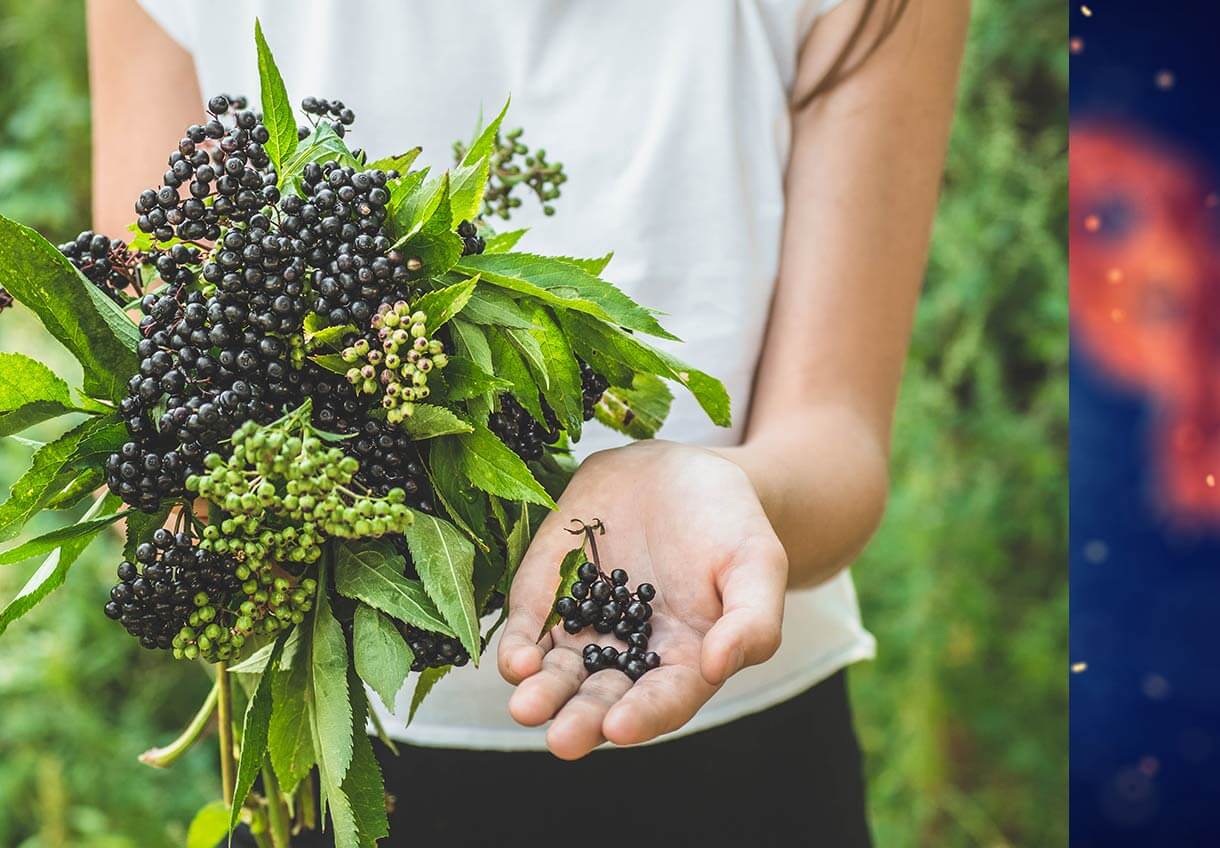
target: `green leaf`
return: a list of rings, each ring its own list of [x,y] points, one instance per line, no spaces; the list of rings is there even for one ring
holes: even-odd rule
[[[439,201],[420,227],[415,228],[395,244],[405,257],[419,259],[423,265],[423,273],[429,276],[439,276],[449,270],[462,255],[463,241],[453,230],[453,218],[450,206],[448,173],[442,179]]]
[[[555,605],[558,600],[568,594],[572,583],[576,581],[578,568],[587,560],[582,546],[569,551],[562,560],[559,570],[559,582],[553,598],[548,616],[539,634],[539,640],[561,621],[561,617],[555,609]]]
[[[443,666],[439,668],[427,668],[419,674],[409,709],[407,725],[409,725],[414,718],[417,711],[427,696],[435,686],[453,667],[449,666]]]
[[[86,544],[105,527],[125,516],[130,510],[122,512],[103,515],[94,518],[84,519],[74,524],[54,530],[0,553],[0,565],[8,565],[20,562],[26,559],[52,551],[70,541],[81,540]]]
[[[556,315],[578,354],[589,361],[599,358],[605,358],[619,363],[634,371],[657,375],[678,381],[690,391],[712,421],[719,426],[730,426],[731,421],[729,396],[721,383],[703,372],[693,368],[670,354],[651,347],[633,336],[583,315],[569,312]]]
[[[163,527],[168,517],[170,506],[166,505],[156,513],[151,514],[140,511],[133,511],[128,513],[126,519],[126,533],[124,549],[124,558],[135,563],[135,550],[138,545],[150,541],[156,529]]]
[[[486,126],[472,144],[461,162],[452,172],[452,197],[451,201],[453,221],[474,220],[480,213],[489,174],[490,161],[498,131],[509,105],[507,100],[498,116]]]
[[[578,267],[591,275],[599,277],[604,271],[612,259],[614,254],[611,252],[602,257],[589,259],[566,257],[555,257],[556,259]]]
[[[308,349],[312,351],[320,347],[337,348],[348,334],[357,332],[357,328],[350,324],[322,326],[324,319],[317,312],[309,312],[303,322],[304,340]]]
[[[74,402],[67,384],[42,363],[18,353],[0,353],[0,436],[7,436],[34,424],[74,411],[83,411]]]
[[[398,171],[400,175],[406,175],[411,166],[422,151],[422,148],[418,146],[403,153],[378,159],[368,165],[367,169],[394,170]]]
[[[477,324],[529,329],[533,326],[527,314],[505,290],[484,286],[475,292],[464,310],[463,317]]]
[[[484,371],[490,373],[494,371],[491,353],[487,338],[482,328],[459,317],[450,322],[451,334],[456,352],[468,358]],[[484,422],[491,408],[491,398],[476,395],[470,398],[468,405],[472,415]]]
[[[33,456],[31,467],[12,485],[9,498],[0,505],[0,542],[15,537],[29,519],[69,486],[78,477],[78,472],[71,470],[70,466],[78,446],[89,436],[107,425],[107,419],[94,418],[86,421],[36,451]]]
[[[477,666],[481,647],[478,616],[474,601],[472,581],[474,549],[470,541],[449,523],[426,513],[416,512],[413,522],[404,535],[414,563],[426,590]]]
[[[289,670],[272,670],[272,711],[269,724],[268,747],[272,766],[284,792],[292,793],[316,763],[306,696],[310,666],[307,639],[302,639],[297,658]],[[296,633],[306,626],[302,625],[292,631]]]
[[[532,474],[524,462],[483,425],[477,423],[473,433],[446,437],[457,441],[461,451],[461,465],[470,483],[483,491],[509,499],[539,504],[550,509],[556,508],[554,501]]]
[[[536,341],[550,378],[548,383],[540,384],[543,396],[557,415],[558,419],[574,440],[579,438],[583,421],[582,378],[579,365],[562,330],[546,309],[539,307],[533,312],[532,319],[534,327],[530,334]]]
[[[345,375],[353,366],[342,359],[341,355],[337,354],[320,354],[311,356],[310,359],[321,367],[333,373]]]
[[[298,145],[297,127],[295,118],[282,77],[263,33],[260,22],[256,19],[255,30],[263,122],[269,133],[269,138],[264,147],[277,169],[293,154]]]
[[[228,832],[228,809],[223,801],[219,800],[209,803],[197,811],[189,826],[186,839],[186,848],[214,848],[224,840]]]
[[[329,606],[325,568],[319,568],[317,596],[310,633],[310,658],[307,688],[316,754],[319,767],[330,781],[340,783],[350,764],[353,750],[352,709],[347,680],[348,660],[346,642],[341,625],[334,617]]]
[[[426,293],[413,304],[412,309],[423,311],[427,317],[426,326],[430,336],[439,328],[464,309],[469,301],[478,282],[477,276],[463,282]]]
[[[441,438],[429,442],[428,462],[425,466],[435,493],[450,518],[483,550],[488,550],[481,537],[487,535],[486,495],[468,484],[461,466],[461,451],[457,441],[447,438]]]
[[[529,509],[528,503],[521,503],[520,512],[506,539],[506,561],[505,570],[500,583],[501,591],[507,594],[511,587],[512,582],[528,548],[531,539]]]
[[[512,250],[521,239],[528,231],[528,229],[519,229],[495,234],[485,239],[485,244],[484,253],[506,253]]]
[[[448,387],[447,398],[451,401],[459,401],[491,392],[506,391],[512,388],[511,382],[494,376],[477,365],[471,360],[463,356],[452,356],[443,372]]]
[[[0,611],[0,636],[11,623],[27,613],[52,591],[62,585],[71,567],[80,554],[88,545],[92,537],[79,536],[68,540],[51,552],[41,565],[26,582],[15,597]],[[109,494],[98,500],[82,518],[82,522],[93,521],[98,517],[114,511],[120,502],[117,497]]]
[[[83,277],[57,249],[36,232],[0,214],[0,279],[13,297],[35,312],[47,330],[67,348],[81,364],[84,372],[84,390],[87,395],[118,401],[126,395],[126,381],[137,370],[138,360],[135,352],[140,336],[135,324],[114,302]]]
[[[377,842],[389,834],[384,781],[364,725],[364,717],[367,710],[364,693],[359,687],[358,680],[353,680],[352,687],[354,692],[353,703],[354,733],[355,741],[352,763],[342,783],[341,790],[349,804],[358,841],[352,845],[362,848],[376,848]],[[340,829],[336,826],[336,838]]]
[[[446,435],[472,432],[472,426],[458,417],[446,407],[420,403],[415,403],[413,413],[402,421],[400,426],[408,432],[414,440],[421,440]]]
[[[67,484],[60,487],[59,482],[64,478],[58,478],[52,490],[56,492],[43,505],[44,509],[60,510],[69,509],[73,507],[104,483],[106,475],[103,469],[99,467],[91,467],[71,478]]]
[[[417,171],[405,176],[392,187],[386,225],[392,236],[397,240],[405,240],[421,230],[425,223],[433,216],[443,197],[448,194],[448,173],[439,178],[425,180],[426,171]]]
[[[676,340],[674,336],[662,328],[651,313],[637,304],[611,284],[564,260],[524,253],[506,253],[465,256],[453,267],[460,272],[470,275],[480,273],[484,282],[532,296],[550,305],[587,314],[622,327],[664,338]]]
[[[306,164],[312,162],[323,163],[329,161],[336,161],[345,166],[361,167],[343,140],[328,122],[323,122],[316,127],[296,148],[279,171],[279,186],[284,187],[301,174]]]
[[[537,421],[545,426],[545,416],[541,406],[539,390],[532,372],[519,350],[518,346],[514,344],[505,331],[497,327],[488,327],[486,333],[497,375],[511,382],[513,386],[511,392],[526,411]]]
[[[335,579],[338,592],[347,597],[359,600],[404,622],[423,629],[455,635],[434,605],[421,583],[404,577],[405,560],[387,541],[374,541],[357,544],[337,544]]]
[[[673,396],[665,382],[653,375],[640,373],[635,375],[632,388],[610,387],[595,408],[595,414],[598,421],[613,429],[634,439],[648,439],[654,437],[668,415]]]
[[[236,782],[228,826],[230,833],[236,825],[242,806],[266,757],[273,700],[271,687],[274,671],[288,634],[286,633],[275,641],[268,664],[271,671],[262,673],[248,702],[244,718],[239,761],[237,768]]]
[[[354,663],[357,673],[378,695],[389,710],[393,711],[397,692],[401,689],[413,661],[412,652],[391,619],[376,609],[361,603],[356,606],[353,623],[353,645]]]
[[[504,327],[501,331],[523,356],[539,387],[544,389],[550,386],[549,365],[543,354],[542,348],[536,336],[523,330]]]

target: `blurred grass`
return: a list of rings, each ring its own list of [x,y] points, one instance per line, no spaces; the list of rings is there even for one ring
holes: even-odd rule
[[[895,431],[893,491],[885,523],[854,570],[867,622],[879,639],[879,657],[851,674],[858,729],[869,760],[871,809],[877,845],[949,848],[1066,845],[1066,356],[1066,18],[1053,0],[977,0],[943,198]],[[100,614],[119,549],[114,539],[92,547],[75,568],[70,585],[4,635],[0,662],[0,846],[122,848],[181,845],[191,813],[215,793],[211,746],[202,746],[168,772],[154,771],[135,762],[138,752],[175,735],[209,685],[201,669],[147,654]],[[0,210],[59,240],[74,234],[89,219],[88,103],[82,3],[0,1]],[[66,352],[42,341],[29,317],[16,310],[0,320],[0,350],[44,351],[49,365],[73,373]],[[6,488],[28,463],[28,449],[0,441],[0,486]],[[36,565],[0,571],[0,597],[12,596]]]

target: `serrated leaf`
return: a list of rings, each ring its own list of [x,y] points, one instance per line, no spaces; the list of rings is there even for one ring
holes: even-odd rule
[[[434,491],[446,513],[481,549],[487,550],[480,537],[487,535],[486,495],[477,489],[468,485],[461,467],[459,445],[453,439],[441,438],[429,442],[428,462],[425,466]]]
[[[342,628],[331,612],[328,599],[326,575],[319,569],[318,588],[310,633],[310,657],[308,683],[311,722],[314,729],[315,752],[319,766],[336,785],[341,782],[351,762],[353,745],[352,710],[347,678],[348,662],[346,643]]]
[[[330,326],[322,326],[322,318],[315,312],[310,312],[305,317],[303,324],[303,333],[307,348],[313,350],[322,347],[336,348],[348,334],[357,332],[357,328],[353,325],[349,324]]]
[[[600,258],[592,258],[554,257],[562,261],[577,266],[586,272],[594,276],[600,276],[613,258],[613,251]]]
[[[472,143],[462,161],[452,172],[451,203],[454,223],[464,220],[474,220],[480,213],[489,174],[490,159],[498,132],[509,105],[508,100],[495,119],[487,125]]]
[[[546,635],[552,628],[561,622],[561,617],[554,607],[559,599],[569,594],[570,587],[577,579],[577,570],[587,559],[582,546],[571,550],[567,553],[561,563],[559,570],[559,581],[551,604],[549,613],[539,634],[539,639]]]
[[[391,156],[383,157],[369,164],[367,169],[396,170],[401,175],[406,175],[411,166],[422,151],[422,148],[418,146],[404,153]]]
[[[578,355],[591,362],[597,359],[607,359],[620,363],[633,371],[653,374],[675,380],[686,387],[715,424],[726,427],[731,425],[730,400],[724,387],[718,380],[690,366],[668,353],[651,347],[637,338],[618,329],[576,313],[569,312],[556,314]]]
[[[72,540],[82,540],[86,543],[105,527],[124,517],[129,511],[104,515],[95,518],[83,519],[77,523],[56,529],[0,553],[0,565],[10,565],[51,551]]]
[[[80,472],[74,477],[67,475],[71,479],[60,488],[59,483],[63,478],[58,478],[52,490],[56,493],[50,496],[43,505],[44,509],[58,510],[69,509],[75,506],[83,499],[105,482],[105,471],[99,467],[92,467]]]
[[[412,305],[412,309],[423,311],[427,317],[426,325],[429,336],[463,310],[469,301],[478,282],[477,276],[466,281],[426,293]]]
[[[453,231],[454,221],[450,204],[449,187],[449,175],[442,177],[439,200],[421,226],[411,228],[407,235],[396,241],[395,246],[405,257],[418,259],[423,264],[423,273],[429,276],[439,276],[449,270],[462,254],[463,240]]]
[[[361,679],[375,691],[389,710],[393,711],[397,692],[401,689],[413,661],[412,652],[391,619],[376,609],[362,603],[357,605],[353,622],[353,651],[355,668]]]
[[[84,372],[84,390],[87,395],[118,401],[126,395],[126,381],[137,370],[138,360],[135,352],[140,336],[135,324],[118,306],[79,273],[57,249],[36,232],[0,214],[0,280],[12,296],[35,313],[49,332],[67,348],[81,364]]]
[[[186,839],[186,848],[214,848],[224,840],[228,831],[228,810],[224,802],[217,800],[209,803],[197,811],[188,828]]]
[[[443,666],[439,668],[428,668],[419,673],[415,690],[414,690],[409,710],[407,724],[410,724],[425,699],[435,686],[453,667],[449,666]]]
[[[300,175],[306,164],[311,162],[324,163],[330,161],[336,161],[343,165],[359,168],[360,166],[343,140],[335,131],[329,122],[322,122],[302,141],[298,145],[279,170],[279,185],[283,188]]]
[[[406,578],[403,574],[406,561],[388,542],[374,541],[357,544],[348,543],[337,545],[335,578],[338,591],[343,595],[363,602],[402,621],[423,629],[455,635],[434,605],[420,582]]]
[[[263,34],[260,22],[256,18],[255,35],[261,94],[260,100],[263,114],[263,122],[270,135],[264,147],[277,169],[293,154],[298,145],[297,127],[294,115],[281,74]]]
[[[521,503],[519,514],[506,538],[505,570],[501,579],[500,588],[503,593],[508,594],[512,582],[528,548],[531,538],[529,503]]]
[[[377,842],[389,834],[384,781],[369,738],[365,732],[363,718],[367,710],[364,694],[357,681],[353,681],[353,708],[355,742],[352,762],[340,788],[348,802],[353,818],[357,840],[353,845],[362,848],[376,848]],[[338,827],[336,827],[336,848],[340,845]]]
[[[521,239],[529,230],[524,228],[501,233],[497,233],[485,239],[484,253],[506,253],[512,250]]]
[[[425,179],[427,170],[409,173],[392,187],[386,225],[391,235],[398,241],[402,241],[416,234],[432,216],[440,203],[442,196],[448,193],[448,173],[439,178]]]
[[[446,437],[457,441],[460,449],[461,466],[471,485],[489,493],[513,500],[526,501],[554,509],[556,504],[534,477],[524,462],[483,425],[476,424],[473,433]]]
[[[539,388],[544,390],[550,386],[549,364],[544,356],[539,340],[533,333],[519,329],[505,328],[501,331],[517,349],[525,360]]]
[[[610,387],[595,408],[595,414],[598,421],[613,429],[634,439],[648,439],[654,437],[668,415],[673,396],[665,382],[653,375],[640,373],[635,375],[632,388]]]
[[[506,391],[511,389],[512,385],[509,381],[496,377],[482,369],[471,360],[462,356],[452,356],[443,372],[448,387],[447,398],[451,401],[463,400],[490,392]]]
[[[519,349],[502,329],[497,327],[487,327],[486,335],[491,351],[496,374],[512,383],[511,393],[521,405],[536,421],[545,427],[546,423],[540,400],[540,392],[532,371],[527,364]]]
[[[661,327],[653,315],[611,284],[567,261],[525,253],[466,255],[454,266],[457,271],[470,275],[480,273],[484,282],[532,296],[550,305],[590,315],[615,325],[667,339],[677,339]]]
[[[14,537],[31,517],[74,481],[80,472],[70,470],[70,463],[80,443],[89,436],[110,424],[108,419],[94,418],[86,421],[40,448],[33,454],[31,466],[11,487],[9,498],[0,505],[0,542]]]
[[[472,581],[474,552],[473,544],[452,525],[434,516],[417,512],[414,520],[404,534],[414,564],[428,593],[477,666],[481,649],[478,616],[474,601]]]
[[[310,359],[321,367],[333,373],[345,375],[353,366],[343,360],[339,354],[318,354],[310,357]]]
[[[265,672],[259,676],[258,683],[248,702],[244,718],[235,788],[228,824],[229,832],[235,827],[243,804],[264,761],[267,751],[272,704],[271,682],[274,671],[288,634],[286,632],[274,642],[268,665],[272,669],[272,673]]]
[[[459,317],[450,322],[451,336],[458,353],[467,357],[484,371],[490,373],[494,371],[491,353],[487,339],[482,328]],[[468,400],[467,405],[473,417],[484,422],[491,409],[491,398],[487,396],[475,395]]]
[[[561,328],[545,308],[538,307],[532,315],[533,328],[529,333],[537,344],[550,378],[548,383],[539,383],[543,395],[563,426],[574,440],[579,438],[583,421],[582,377],[579,365]]]
[[[52,551],[42,564],[26,582],[13,599],[0,610],[0,636],[11,623],[27,613],[52,591],[62,585],[70,568],[91,540],[93,536],[78,536],[68,540]],[[98,500],[82,518],[82,522],[92,521],[113,511],[120,502],[118,498],[109,494]]]
[[[316,763],[306,696],[310,663],[307,639],[301,639],[297,657],[289,670],[274,670],[272,682],[272,712],[269,724],[268,747],[272,766],[284,792],[292,793]],[[305,625],[301,625],[292,632],[298,632]]]
[[[414,440],[421,440],[446,435],[472,432],[472,426],[458,417],[447,408],[429,404],[415,403],[412,414],[403,420],[400,425]]]
[[[74,411],[83,411],[74,402],[67,384],[42,363],[18,353],[0,353],[0,436],[7,436],[34,424]]]
[[[170,507],[166,505],[157,512],[153,514],[138,511],[130,512],[126,518],[124,554],[124,558],[135,563],[135,550],[138,545],[151,540],[152,536],[156,529],[163,527],[168,517]]]
[[[229,672],[241,674],[262,674],[266,668],[278,639],[274,639],[265,643],[243,660],[228,667]],[[297,626],[293,626],[288,630],[279,662],[279,669],[286,670],[292,667],[292,660],[299,645],[301,629]],[[247,649],[251,644],[251,640],[247,640],[246,645]]]
[[[527,329],[533,328],[528,314],[504,290],[492,287],[484,286],[474,292],[463,313],[464,318],[477,324]]]

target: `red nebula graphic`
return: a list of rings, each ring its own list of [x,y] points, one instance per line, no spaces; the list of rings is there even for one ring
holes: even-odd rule
[[[1075,341],[1112,376],[1151,395],[1161,410],[1152,450],[1158,461],[1164,504],[1176,517],[1188,520],[1220,520],[1220,261],[1218,196],[1210,173],[1191,158],[1132,130],[1108,124],[1073,129],[1070,141],[1070,308]]]

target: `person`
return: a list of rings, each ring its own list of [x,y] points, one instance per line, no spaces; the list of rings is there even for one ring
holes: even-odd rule
[[[292,95],[340,98],[358,114],[351,142],[380,156],[422,143],[422,162],[444,168],[457,141],[511,93],[510,123],[564,164],[569,178],[553,219],[523,205],[511,226],[532,226],[521,247],[535,252],[614,257],[605,275],[643,304],[666,312],[683,358],[724,380],[734,404],[732,427],[718,430],[682,395],[658,439],[625,446],[592,426],[580,446],[583,463],[529,548],[511,589],[507,621],[480,668],[463,668],[441,682],[408,728],[401,715],[383,722],[406,750],[380,754],[393,804],[393,844],[522,845],[557,836],[571,844],[868,845],[863,778],[845,687],[845,666],[873,655],[847,569],[880,521],[885,503],[891,422],[935,209],[968,16],[967,0],[621,0],[613,5],[566,2],[265,0],[221,7],[156,0],[91,0],[88,12],[94,136],[95,227],[121,234],[132,217],[131,199],[157,179],[155,164],[198,116],[206,94],[259,94],[252,30],[258,16]],[[634,684],[622,673],[585,673],[580,652],[587,638],[555,630],[538,642],[573,518],[602,518],[601,557],[658,587],[653,644],[665,663]]]

